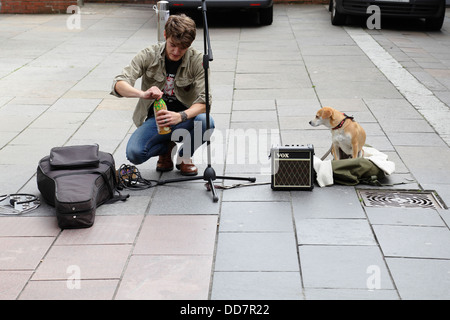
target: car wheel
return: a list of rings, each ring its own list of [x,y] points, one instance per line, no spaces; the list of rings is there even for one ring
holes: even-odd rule
[[[445,5],[439,17],[435,18],[427,18],[425,21],[427,29],[433,31],[438,31],[442,28],[445,18]]]
[[[330,0],[331,16],[331,24],[337,26],[345,24],[347,16],[339,11],[337,7],[336,0]]]
[[[263,25],[271,25],[273,21],[273,5],[267,8],[260,9],[259,18],[260,16],[260,24]]]

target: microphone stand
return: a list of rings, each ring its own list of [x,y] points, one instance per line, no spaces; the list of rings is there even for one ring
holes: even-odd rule
[[[211,190],[213,198],[213,202],[217,202],[218,198],[213,181],[217,179],[246,180],[245,181],[255,182],[256,178],[218,176],[216,174],[214,169],[211,165],[211,156],[210,137],[207,141],[207,158],[208,164],[202,176],[187,177],[172,179],[158,181],[157,185],[163,185],[168,183],[198,180],[204,179],[209,185],[209,189]],[[202,0],[202,4],[201,8],[203,17],[204,31],[204,48],[203,65],[205,76],[206,111],[206,119],[207,133],[210,128],[210,112],[209,89],[208,75],[209,63],[213,58],[211,47],[206,13],[206,1]]]

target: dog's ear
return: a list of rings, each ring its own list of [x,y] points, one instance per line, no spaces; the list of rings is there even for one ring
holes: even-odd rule
[[[322,110],[322,118],[324,119],[331,118],[332,114],[332,110],[330,108],[324,107]]]

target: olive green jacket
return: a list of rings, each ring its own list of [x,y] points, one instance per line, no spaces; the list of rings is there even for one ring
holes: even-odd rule
[[[117,82],[122,80],[127,82],[134,87],[135,81],[142,77],[141,84],[141,90],[145,91],[154,85],[162,91],[166,82],[165,59],[165,42],[150,46],[140,51],[133,59],[130,64],[123,69],[121,74],[115,77],[112,86],[111,94],[118,97],[122,96],[114,90]],[[203,64],[203,54],[191,47],[186,52],[174,80],[174,92],[179,101],[188,108],[195,103],[206,103],[205,96],[205,82]],[[134,111],[133,120],[137,127],[141,126],[145,120],[148,114],[148,110],[155,100],[140,98]],[[212,100],[210,95],[210,105]]]

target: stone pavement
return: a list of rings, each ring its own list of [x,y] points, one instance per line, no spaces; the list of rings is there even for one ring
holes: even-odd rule
[[[129,201],[98,207],[95,225],[90,229],[61,230],[57,227],[54,209],[44,203],[35,211],[18,216],[0,215],[0,299],[390,299],[450,299],[450,213],[445,209],[365,207],[355,191],[368,186],[349,187],[336,185],[307,192],[272,191],[267,184],[219,191],[219,202],[214,204],[202,181],[164,185],[143,191],[131,191]],[[357,24],[341,27],[331,26],[325,5],[275,5],[273,26],[257,27],[250,15],[247,22],[239,22],[237,14],[225,24],[220,17],[209,16],[211,40],[214,56],[211,68],[213,102],[212,111],[216,124],[212,147],[214,169],[220,174],[257,177],[257,182],[269,182],[267,157],[271,143],[292,144],[314,143],[316,155],[321,156],[330,145],[330,132],[324,128],[313,128],[307,123],[321,106],[329,105],[353,115],[367,129],[367,143],[387,154],[396,165],[396,172],[384,182],[405,184],[388,188],[434,190],[450,205],[449,133],[450,77],[450,18],[446,19],[442,32],[425,32],[419,22],[382,24],[382,30],[368,30]],[[39,195],[35,174],[38,161],[54,146],[98,143],[102,151],[113,153],[117,166],[127,162],[124,152],[127,140],[135,128],[130,120],[136,100],[115,98],[109,94],[111,81],[139,50],[156,41],[156,18],[151,6],[88,4],[81,9],[80,28],[68,29],[66,15],[0,15],[0,193],[26,192]],[[157,175],[154,159],[138,167],[145,178],[162,179],[178,177],[177,171]],[[201,173],[206,166],[205,149],[194,156]],[[193,45],[202,50],[202,29]],[[225,185],[236,183],[226,179]]]

